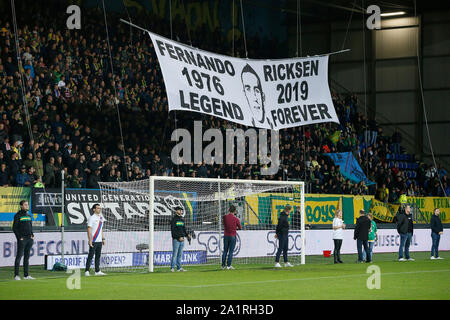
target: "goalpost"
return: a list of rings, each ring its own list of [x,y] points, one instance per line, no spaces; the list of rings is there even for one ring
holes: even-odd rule
[[[292,208],[289,218],[289,261],[293,264],[305,264],[305,207],[303,182],[288,181],[252,180],[152,176],[148,179],[130,182],[99,182],[101,192],[103,212],[105,218],[104,233],[107,240],[102,254],[118,254],[129,262],[118,266],[108,265],[114,271],[147,271],[151,272],[160,267],[169,268],[172,252],[172,242],[170,223],[176,207],[181,207],[187,231],[191,236],[191,241],[185,240],[182,263],[183,267],[198,265],[215,265],[220,268],[223,249],[223,217],[232,205],[237,208],[236,216],[241,220],[241,229],[237,233],[237,239],[233,257],[233,265],[245,264],[249,265],[274,264],[279,241],[275,238],[275,231],[280,213],[288,203]]]

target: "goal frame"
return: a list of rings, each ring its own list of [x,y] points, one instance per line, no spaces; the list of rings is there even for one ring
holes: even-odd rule
[[[206,178],[188,177],[151,176],[150,176],[149,179],[149,256],[148,260],[149,264],[149,272],[154,272],[154,213],[155,181],[169,181],[204,182],[212,182],[219,183],[219,194],[220,192],[220,182],[227,183],[248,183],[265,184],[285,186],[292,185],[297,185],[301,186],[301,202],[300,206],[301,220],[301,244],[302,248],[301,253],[301,264],[305,265],[305,188],[304,181],[290,181],[268,180],[259,180],[237,179]],[[219,247],[220,245],[220,238],[219,240]]]

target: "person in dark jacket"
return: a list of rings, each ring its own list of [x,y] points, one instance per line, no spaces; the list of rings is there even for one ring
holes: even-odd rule
[[[289,222],[288,220],[291,209],[291,205],[286,205],[284,209],[280,214],[277,225],[276,230],[275,238],[279,239],[279,246],[276,254],[275,265],[276,268],[280,268],[281,266],[279,262],[281,253],[283,253],[283,257],[284,261],[286,267],[293,267],[293,265],[288,262],[288,242]]]
[[[364,262],[362,249],[364,248],[366,258],[366,262],[371,262],[370,257],[368,243],[368,238],[369,232],[371,225],[371,221],[365,214],[365,210],[360,210],[360,216],[357,220],[356,225],[354,231],[354,238],[357,242],[358,260],[359,264],[360,263]]]
[[[17,239],[17,252],[15,261],[14,278],[16,280],[21,280],[19,274],[20,262],[23,256],[24,279],[29,280],[35,279],[28,274],[30,251],[32,247],[34,238],[32,227],[32,221],[31,217],[28,213],[29,207],[28,201],[23,200],[19,203],[21,208],[14,217],[12,229]]]
[[[410,257],[409,252],[409,248],[411,243],[413,232],[413,223],[411,213],[411,209],[410,205],[405,205],[404,210],[400,210],[400,214],[397,217],[397,230],[400,236],[399,257],[398,261],[414,261],[414,259]],[[404,259],[403,254],[405,257]]]
[[[182,216],[183,210],[181,207],[175,207],[175,214],[171,221],[171,229],[173,248],[171,263],[171,271],[174,272],[176,263],[177,271],[182,272],[186,270],[181,267],[181,261],[183,253],[184,243],[184,239],[186,236],[189,242],[190,240],[190,235],[187,233],[184,220]]]
[[[439,247],[440,238],[443,233],[443,226],[440,217],[440,212],[439,208],[435,208],[432,217],[431,215],[430,224],[432,241],[431,254],[431,259],[444,259],[441,257],[439,257],[438,247]]]

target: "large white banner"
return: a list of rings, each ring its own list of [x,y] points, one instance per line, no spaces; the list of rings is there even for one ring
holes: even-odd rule
[[[274,238],[275,230],[256,230],[254,231],[238,231],[237,241],[234,253],[235,257],[254,257],[275,256],[279,241]],[[106,238],[106,245],[102,250],[105,254],[109,252],[121,252],[125,253],[138,252],[136,245],[148,242],[148,232],[110,232],[105,234]],[[35,233],[35,240],[31,251],[30,260],[30,265],[44,265],[45,255],[60,255],[62,246],[60,233],[53,232]],[[207,259],[220,256],[219,241],[223,241],[223,234],[213,231],[196,231],[196,239],[193,239],[190,245],[186,240],[184,251],[206,251]],[[306,230],[306,255],[322,255],[324,250],[333,250],[332,230]],[[64,236],[64,250],[67,255],[86,255],[89,249],[86,232],[66,232]],[[378,239],[374,247],[374,253],[398,252],[400,239],[396,229],[378,229]],[[16,239],[13,233],[0,233],[0,266],[13,266],[17,247]],[[427,229],[416,229],[413,236],[410,251],[431,251],[431,231]],[[162,252],[170,252],[172,248],[172,239],[169,231],[156,231],[155,235],[155,251]],[[354,230],[344,230],[344,236],[341,253],[346,254],[352,254],[357,253],[356,242],[353,238]],[[290,230],[288,251],[290,255],[299,255],[301,251],[301,232],[296,230]],[[441,237],[439,250],[450,250],[450,229],[444,229],[444,233]],[[123,258],[117,253],[108,265],[115,263],[119,265],[129,265],[130,257]]]
[[[174,110],[193,111],[218,117],[247,126],[277,130],[285,128],[325,122],[339,122],[332,101],[328,84],[328,55],[303,58],[268,60],[240,59],[200,50],[149,32],[160,64],[168,97],[169,111]]]

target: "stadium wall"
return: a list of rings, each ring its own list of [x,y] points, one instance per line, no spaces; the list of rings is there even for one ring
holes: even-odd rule
[[[238,231],[238,239],[235,251],[235,257],[252,256],[274,256],[276,251],[278,242],[274,239],[274,230],[266,230],[250,231]],[[61,235],[57,232],[37,232],[30,256],[30,265],[44,265],[46,255],[57,255],[61,253]],[[322,255],[324,250],[333,250],[332,230],[306,230],[306,255]],[[218,233],[199,231],[196,238],[191,245],[186,245],[186,250],[201,251],[206,251],[207,257],[218,257]],[[399,251],[399,236],[396,229],[378,229],[378,239],[374,247],[374,253],[394,253]],[[64,246],[67,255],[75,255],[82,256],[88,253],[88,246],[86,232],[72,232],[65,232],[64,239]],[[0,267],[13,266],[17,246],[16,239],[13,233],[0,233]],[[414,252],[421,251],[430,251],[431,247],[430,229],[416,229],[414,233],[410,250]],[[346,254],[356,254],[356,242],[353,238],[354,230],[349,229],[344,231],[344,238],[341,253]],[[293,255],[300,254],[301,250],[300,244],[301,232],[293,229],[290,233],[289,248],[289,254]],[[440,242],[440,250],[450,250],[450,229],[446,228]],[[130,240],[125,251],[137,254],[136,243]],[[155,237],[170,238],[170,232],[155,232]],[[115,236],[109,232],[107,241],[114,241]],[[167,242],[165,248],[156,248],[156,251],[167,252]],[[113,252],[115,244],[108,244],[109,252]],[[136,235],[130,235],[128,239],[136,239],[143,238]],[[129,262],[131,258],[125,257],[124,261]],[[124,250],[122,243],[119,249]],[[164,243],[159,240],[154,243]],[[120,260],[120,253],[116,258]]]
[[[342,208],[344,222],[349,225],[355,223],[359,210],[371,211],[379,221],[390,222],[397,211],[398,206],[385,204],[381,207],[379,202],[375,201],[373,196],[368,196],[305,194],[305,206],[306,224],[321,225],[331,224],[337,208]],[[61,208],[61,193],[59,189],[23,188],[8,187],[0,189],[0,225],[9,232],[14,215],[19,209],[19,200],[28,200],[30,204],[30,212],[34,226],[60,226],[62,221]],[[300,211],[300,203],[288,193],[267,193],[246,196],[245,216],[241,218],[245,225],[256,225],[260,223],[271,224],[277,224],[279,214],[287,202],[294,208],[293,212]],[[64,222],[65,226],[84,226],[90,213],[90,209],[94,203],[102,203],[99,189],[66,189],[65,202],[65,216]],[[448,198],[430,197],[408,197],[407,201],[417,207],[422,215],[421,221],[429,221],[434,208],[440,208],[442,223],[450,223],[450,202]],[[144,214],[132,201],[113,202],[105,200],[106,205],[116,207],[122,206],[126,203],[132,208]],[[157,214],[170,215],[172,210],[164,203],[164,199],[160,199],[162,204]],[[190,213],[195,216],[195,212]]]
[[[350,51],[330,57],[329,72],[332,89],[341,93],[352,93],[357,96],[361,106],[360,112],[365,112],[364,103],[367,102],[367,111],[370,118],[374,117],[383,130],[385,135],[391,135],[397,127],[403,136],[402,146],[410,153],[416,154],[418,159],[431,164],[431,154],[421,96],[421,82],[422,84],[428,123],[434,153],[438,160],[446,166],[450,163],[450,157],[447,137],[441,133],[450,131],[450,110],[442,103],[450,98],[450,87],[447,76],[450,71],[450,37],[447,31],[450,26],[449,11],[445,9],[435,12],[430,11],[415,17],[400,17],[382,18],[380,30],[362,29],[366,22],[355,16],[350,23],[347,17],[338,21],[313,23],[302,26],[301,43],[304,49],[303,54],[309,56],[346,49]],[[296,24],[290,27],[290,52],[296,52]],[[422,70],[419,75],[418,62]]]

